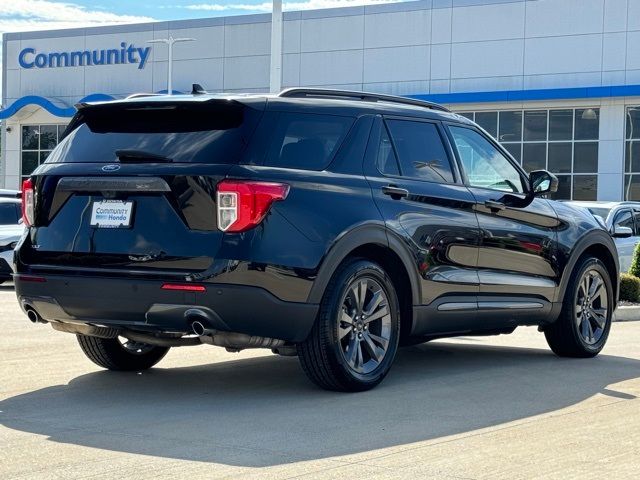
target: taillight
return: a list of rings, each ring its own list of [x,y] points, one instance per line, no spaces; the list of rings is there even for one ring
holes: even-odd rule
[[[28,227],[33,225],[34,219],[34,205],[35,201],[33,185],[31,179],[27,179],[23,181],[22,188],[22,216],[24,225]]]
[[[217,213],[218,229],[227,232],[241,232],[254,227],[260,223],[267,214],[272,202],[285,199],[289,191],[289,186],[285,184],[264,182],[240,181],[223,181],[218,184],[217,191]]]

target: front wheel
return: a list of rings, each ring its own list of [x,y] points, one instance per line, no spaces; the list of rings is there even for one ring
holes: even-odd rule
[[[308,338],[298,346],[298,356],[305,373],[317,385],[328,390],[343,391],[364,391],[372,388],[382,381],[390,369],[397,350],[400,326],[400,316],[397,296],[392,281],[379,265],[362,259],[354,259],[342,264],[334,274],[328,286],[320,306],[318,317]]]
[[[78,334],[77,339],[84,354],[93,362],[99,366],[110,370],[123,371],[137,371],[149,369],[159,362],[168,352],[169,347],[156,346],[124,339],[116,338],[108,339]]]
[[[560,356],[585,358],[595,356],[603,349],[608,337],[611,326],[614,305],[613,290],[609,274],[606,268],[601,261],[593,257],[586,257],[577,265],[567,288],[561,313],[557,321],[547,327],[545,334],[548,343],[553,352]]]

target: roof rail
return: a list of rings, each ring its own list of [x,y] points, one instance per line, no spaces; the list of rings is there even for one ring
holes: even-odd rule
[[[345,99],[375,102],[379,101],[393,103],[422,107],[446,112],[450,112],[450,110],[439,104],[431,102],[404,97],[375,93],[343,90],[304,88],[289,88],[281,92],[278,96],[288,98],[323,97],[337,99]]]
[[[144,97],[159,96],[162,94],[154,93],[135,93],[130,95],[129,95],[125,98],[127,99],[131,99]]]

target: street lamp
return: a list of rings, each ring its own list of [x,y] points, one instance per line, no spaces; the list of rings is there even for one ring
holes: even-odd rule
[[[282,4],[282,0],[273,0],[272,15],[271,44],[270,81],[270,93],[279,93],[281,89],[282,75],[281,69],[282,63],[282,47],[283,25]]]
[[[163,39],[156,39],[148,41],[147,43],[165,43],[168,47],[168,70],[167,74],[168,78],[167,83],[167,87],[168,95],[173,95],[172,80],[172,73],[173,51],[173,46],[175,43],[182,42],[195,41],[195,38],[174,38],[170,35],[169,38]]]

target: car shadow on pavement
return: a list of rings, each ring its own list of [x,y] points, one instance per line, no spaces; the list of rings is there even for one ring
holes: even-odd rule
[[[131,373],[98,372],[80,376],[66,385],[58,385],[15,396],[0,402],[0,424],[12,429],[44,435],[53,441],[121,452],[251,467],[269,466],[357,453],[468,432],[557,410],[573,405],[599,393],[621,402],[634,397],[626,394],[618,395],[613,384],[640,376],[640,361],[606,355],[586,360],[558,359],[547,350],[436,342],[402,349],[389,376],[377,389],[360,394],[342,394],[318,390],[306,380],[295,358],[263,357],[184,368],[167,369],[157,368],[141,374]]]

